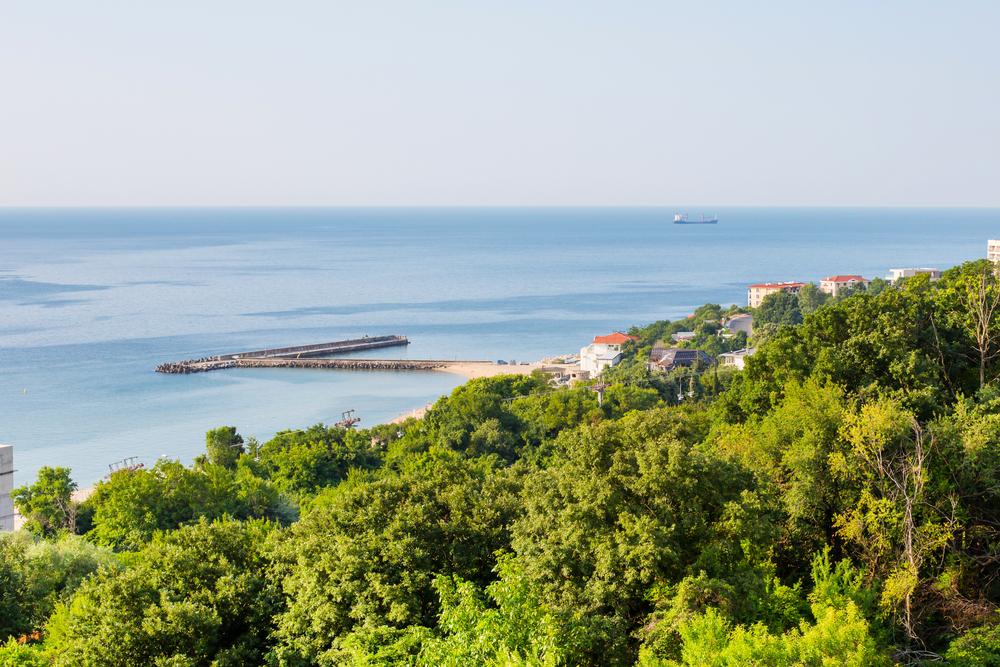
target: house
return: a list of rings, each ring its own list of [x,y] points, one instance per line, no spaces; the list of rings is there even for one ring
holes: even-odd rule
[[[732,352],[724,353],[718,356],[719,362],[724,367],[732,367],[741,370],[744,368],[746,358],[756,352],[756,348],[747,348]]]
[[[676,342],[681,342],[691,340],[697,335],[696,332],[687,331],[677,332],[678,333],[671,334],[671,338]]]
[[[591,376],[595,376],[608,367],[616,365],[621,359],[620,349],[622,344],[629,340],[638,341],[637,337],[618,332],[605,336],[597,336],[589,346],[581,349],[580,358],[580,364],[581,370],[589,372]]]
[[[995,263],[1000,262],[1000,240],[990,239],[988,242],[988,252],[987,257],[990,261]]]
[[[805,285],[805,283],[799,282],[779,282],[777,283],[765,283],[748,286],[748,306],[756,308],[767,295],[782,291],[797,295]]]
[[[702,350],[693,349],[671,348],[658,347],[653,349],[646,363],[647,369],[651,371],[670,371],[680,367],[689,367],[698,362],[704,365],[710,365],[715,363],[714,359]]]
[[[930,281],[938,280],[941,273],[939,269],[929,268],[905,268],[903,269],[890,269],[891,275],[885,279],[893,283],[902,278],[912,277],[918,274],[930,274]]]
[[[12,532],[15,528],[15,514],[12,502],[11,494],[13,490],[13,446],[7,445],[0,445],[0,532]]]
[[[839,290],[844,288],[853,289],[857,284],[862,283],[866,289],[871,281],[856,275],[839,275],[828,277],[821,281],[820,286],[821,291],[835,297]]]

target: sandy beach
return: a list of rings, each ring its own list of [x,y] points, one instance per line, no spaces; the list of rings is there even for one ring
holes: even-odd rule
[[[534,370],[544,365],[539,363],[510,365],[503,365],[484,363],[477,364],[461,364],[448,366],[440,369],[441,371],[460,374],[470,379],[486,377],[492,377],[500,375],[529,375]]]

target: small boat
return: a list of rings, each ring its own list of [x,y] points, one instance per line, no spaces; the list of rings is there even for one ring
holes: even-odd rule
[[[703,213],[701,220],[689,220],[687,214],[682,215],[680,214],[675,214],[674,224],[717,224],[718,220],[717,216],[706,217]]]

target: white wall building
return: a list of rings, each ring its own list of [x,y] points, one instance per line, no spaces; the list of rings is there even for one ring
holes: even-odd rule
[[[805,285],[805,283],[788,281],[790,282],[766,283],[751,285],[748,288],[748,306],[754,308],[759,307],[762,300],[769,295],[781,291],[787,292],[793,294],[798,294]]]
[[[890,269],[891,275],[886,277],[886,280],[895,283],[898,279],[912,277],[918,274],[930,274],[930,280],[934,281],[940,278],[941,273],[939,269],[929,268],[906,268],[902,269]]]
[[[847,288],[852,290],[858,283],[862,283],[866,287],[871,281],[856,275],[839,275],[828,277],[820,282],[820,290],[825,293],[836,296],[839,290]]]
[[[622,344],[629,340],[638,340],[638,338],[624,334],[620,332],[616,332],[608,336],[597,336],[590,345],[581,349],[580,360],[580,367],[582,371],[589,371],[591,376],[595,376],[609,366],[613,366],[621,361],[620,349]]]
[[[746,358],[750,356],[756,352],[756,348],[747,348],[744,349],[726,353],[719,355],[718,360],[723,367],[733,367],[739,370],[744,369]]]
[[[990,239],[988,242],[988,251],[987,258],[992,262],[1000,262],[1000,240]]]
[[[13,487],[13,447],[8,445],[0,445],[0,531],[13,531],[15,517],[11,494]]]

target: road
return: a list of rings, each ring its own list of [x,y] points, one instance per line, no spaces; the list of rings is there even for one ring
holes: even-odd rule
[[[752,333],[752,323],[753,319],[751,315],[742,315],[732,318],[727,324],[727,326],[731,332],[745,331],[749,337]]]

